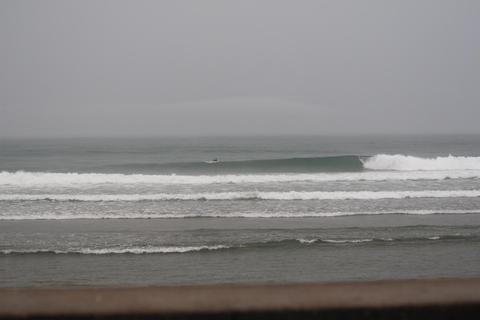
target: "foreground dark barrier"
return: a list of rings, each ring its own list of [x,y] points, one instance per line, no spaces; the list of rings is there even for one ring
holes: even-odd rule
[[[480,279],[437,279],[433,280],[413,280],[337,283],[270,285],[226,285],[126,288],[85,288],[39,289],[17,288],[0,289],[0,319],[17,319],[21,318],[40,319],[203,319],[383,319],[480,319]]]

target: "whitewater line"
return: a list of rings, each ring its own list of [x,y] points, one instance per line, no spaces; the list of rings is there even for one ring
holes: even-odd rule
[[[29,254],[43,253],[66,254],[88,254],[93,255],[116,254],[141,254],[164,253],[183,253],[199,251],[218,250],[231,248],[224,245],[209,246],[205,245],[203,246],[179,246],[157,247],[142,247],[120,248],[112,248],[92,249],[88,248],[64,250],[46,249],[39,249],[17,250],[11,249],[1,250],[0,253],[5,254]]]
[[[304,218],[331,217],[373,215],[425,215],[448,214],[480,214],[480,210],[462,210],[458,209],[448,210],[430,210],[421,209],[417,210],[401,210],[379,211],[363,211],[357,212],[353,211],[323,212],[277,212],[273,213],[263,212],[240,212],[230,213],[182,214],[158,214],[152,213],[148,214],[140,213],[130,213],[126,214],[122,213],[108,214],[103,213],[97,214],[75,214],[67,213],[51,214],[53,213],[42,214],[36,213],[31,215],[25,214],[13,214],[0,216],[0,220],[68,220],[91,219],[101,219],[99,220],[110,219],[177,219],[200,218]]]
[[[429,180],[462,179],[480,178],[480,170],[453,170],[451,171],[370,171],[358,172],[324,173],[256,174],[197,175],[161,175],[127,174],[79,173],[63,173],[29,172],[20,171],[16,172],[0,172],[0,186],[5,187],[62,187],[85,188],[97,186],[136,185],[142,184],[153,185],[178,185],[227,184],[231,183],[238,184],[252,183],[315,182],[356,181],[378,181],[401,180]]]
[[[244,248],[253,248],[258,247],[286,245],[293,243],[304,245],[321,244],[332,245],[356,245],[374,242],[397,242],[420,241],[432,241],[448,239],[466,240],[472,236],[452,235],[446,235],[417,237],[379,238],[312,238],[308,239],[302,238],[293,238],[265,241],[230,244],[205,245],[193,246],[168,246],[128,247],[90,248],[70,248],[62,249],[48,248],[26,249],[4,249],[0,250],[0,255],[23,254],[72,254],[95,255],[128,254],[159,254],[186,253],[204,251],[213,251]]]
[[[424,190],[422,191],[325,191],[301,192],[297,191],[281,192],[228,192],[206,193],[180,194],[161,193],[153,194],[0,194],[0,201],[37,201],[41,200],[50,201],[74,201],[97,202],[103,201],[107,202],[120,201],[179,201],[220,200],[366,200],[389,199],[422,198],[445,198],[464,197],[469,198],[476,197],[480,197],[480,190]]]
[[[360,159],[365,169],[376,170],[410,171],[428,171],[461,170],[480,170],[480,157],[472,156],[455,156],[451,155],[444,157],[424,158],[407,155],[403,155],[397,154],[393,155],[385,154],[379,154],[366,159]]]

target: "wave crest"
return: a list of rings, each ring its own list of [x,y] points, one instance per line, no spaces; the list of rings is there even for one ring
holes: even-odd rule
[[[478,210],[403,210],[381,211],[366,211],[322,212],[276,212],[272,213],[264,212],[239,212],[231,214],[213,213],[197,214],[193,213],[175,214],[122,214],[118,213],[112,214],[79,214],[65,213],[53,214],[49,213],[43,214],[41,213],[8,215],[0,216],[0,220],[65,220],[88,219],[177,219],[200,218],[299,218],[334,217],[372,215],[437,215],[446,214],[450,215],[457,214],[480,214],[480,209]]]
[[[6,249],[0,250],[0,254],[6,255],[15,254],[71,254],[94,255],[129,254],[170,254],[177,253],[177,254],[194,252],[256,248],[277,247],[297,245],[303,246],[322,245],[332,246],[341,245],[368,245],[368,243],[396,243],[418,241],[457,240],[478,239],[477,235],[428,235],[416,237],[376,238],[356,238],[352,239],[340,238],[317,238],[303,239],[305,238],[292,239],[270,240],[258,242],[250,242],[227,245],[223,244],[213,245],[185,246],[135,247],[129,247],[91,248],[80,248],[58,249],[51,248],[47,249],[42,248],[36,249]]]
[[[372,170],[382,170],[405,171],[432,171],[455,170],[480,170],[480,157],[476,157],[454,156],[450,155],[446,157],[422,158],[413,156],[396,154],[396,155],[381,154],[362,160],[364,168]]]
[[[1,250],[1,253],[6,254],[37,254],[42,253],[65,254],[83,254],[94,255],[117,254],[143,254],[166,253],[183,253],[199,251],[217,250],[230,248],[228,246],[222,245],[209,246],[205,245],[201,246],[180,246],[158,247],[141,247],[119,248],[121,247],[113,248],[106,248],[96,249],[86,248],[65,250],[45,249],[10,250],[12,249]]]
[[[429,198],[480,197],[480,190],[425,190],[421,191],[315,191],[311,192],[305,191],[267,192],[228,192],[206,193],[178,194],[161,193],[157,194],[0,194],[0,201],[80,201],[87,202],[146,201],[205,201],[210,200],[214,201],[229,200],[335,200],[367,200],[390,199],[421,198]]]
[[[214,184],[244,184],[298,182],[324,182],[349,181],[426,180],[463,179],[480,178],[480,170],[453,170],[451,171],[438,171],[386,172],[378,171],[334,173],[288,174],[277,174],[273,175],[265,174],[219,175],[208,176],[204,175],[196,176],[174,175],[115,174],[87,173],[63,173],[29,172],[18,171],[14,172],[0,172],[0,186],[17,187],[64,187],[85,188],[94,185],[136,185],[140,184],[155,185],[191,185]]]

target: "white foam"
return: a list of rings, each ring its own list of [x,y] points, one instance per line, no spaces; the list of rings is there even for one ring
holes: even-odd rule
[[[116,248],[94,249],[83,249],[77,252],[79,253],[86,254],[121,254],[128,253],[135,254],[158,253],[182,253],[195,251],[208,250],[216,250],[228,248],[227,246],[223,245],[216,245],[214,246],[178,246],[156,247],[144,247],[122,248]]]
[[[48,213],[18,214],[0,215],[0,220],[64,220],[87,219],[168,219],[203,218],[305,218],[328,217],[332,217],[372,215],[389,215],[393,214],[412,215],[456,214],[480,214],[480,210],[392,210],[390,211],[363,211],[331,212],[277,212],[273,213],[261,212],[240,212],[229,214],[175,214],[123,214],[119,213],[113,214],[78,214],[64,213],[52,214]]]
[[[14,172],[0,172],[0,186],[23,187],[65,187],[86,188],[98,185],[137,185],[141,184],[154,185],[181,185],[190,184],[194,185],[209,184],[224,184],[229,183],[240,184],[251,183],[312,182],[353,181],[419,180],[431,180],[480,178],[480,169],[478,170],[422,171],[392,171],[388,172],[382,171],[351,172],[335,173],[311,173],[289,174],[271,174],[207,175],[160,175],[126,174],[80,173],[63,173],[29,172],[18,171]],[[372,170],[374,166],[381,167],[367,159],[364,166]]]
[[[311,244],[316,242],[317,241],[319,240],[317,239],[305,239],[301,238],[299,239],[295,239],[298,241],[303,244]]]
[[[357,243],[370,242],[374,240],[375,239],[340,239],[342,240],[336,239],[323,239],[322,242],[335,243]]]
[[[9,249],[0,251],[2,254],[25,253],[46,253],[67,254],[69,253],[86,254],[102,255],[107,254],[140,254],[163,253],[182,253],[206,250],[216,250],[230,248],[224,245],[207,246],[203,246],[176,246],[154,247],[142,247],[120,248],[121,247],[113,248],[109,248],[93,249],[87,248],[64,250],[33,249],[21,250],[13,250]]]
[[[442,171],[446,170],[450,171],[455,170],[480,170],[480,157],[476,157],[454,156],[450,155],[446,157],[424,158],[398,154],[394,155],[380,154],[369,158],[363,161],[364,168],[372,170],[383,170],[406,171]]]
[[[60,201],[85,201],[89,202],[100,201],[105,201],[109,202],[118,201],[178,201],[219,200],[367,200],[390,199],[421,198],[431,198],[480,197],[480,190],[424,190],[422,191],[331,191],[327,192],[319,191],[308,192],[304,191],[274,192],[228,192],[206,193],[178,194],[163,193],[153,194],[0,194],[0,201],[37,201],[41,200]]]

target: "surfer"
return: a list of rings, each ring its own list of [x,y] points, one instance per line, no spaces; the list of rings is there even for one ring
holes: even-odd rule
[[[213,158],[212,160],[208,161],[205,162],[207,163],[211,163],[209,164],[214,163],[218,163],[219,162],[218,158]]]

